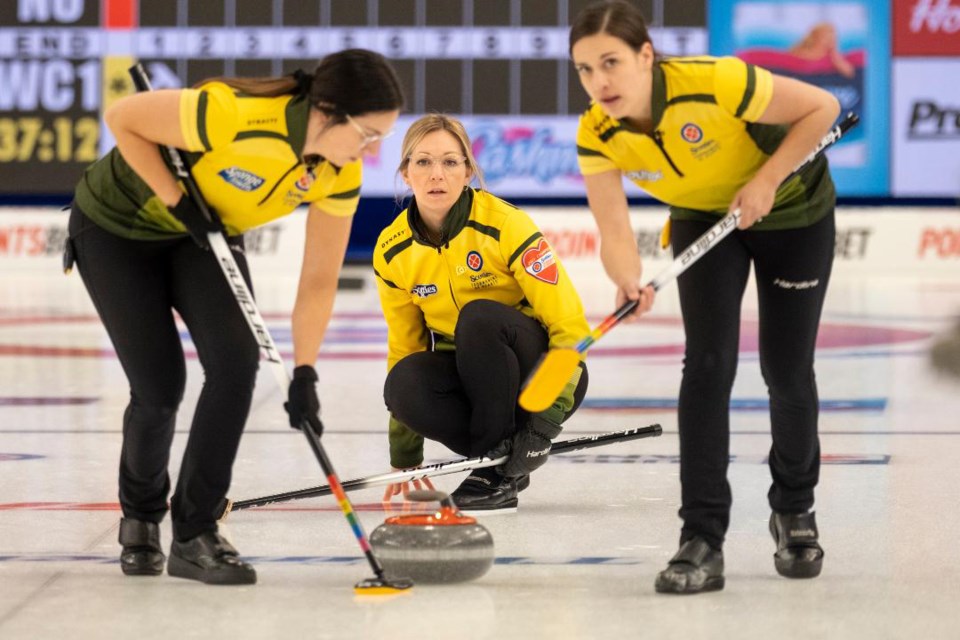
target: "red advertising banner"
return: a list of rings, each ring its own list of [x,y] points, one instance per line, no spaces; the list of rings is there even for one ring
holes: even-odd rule
[[[893,56],[947,56],[960,55],[960,0],[893,0]]]

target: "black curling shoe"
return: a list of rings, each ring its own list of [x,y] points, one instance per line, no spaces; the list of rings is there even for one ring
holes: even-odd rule
[[[529,475],[520,476],[516,478],[508,478],[501,476],[495,467],[487,467],[476,470],[469,475],[450,496],[460,511],[467,514],[478,512],[483,512],[487,514],[498,513],[510,513],[515,512],[518,505],[517,493],[528,487],[530,482]]]
[[[256,572],[252,566],[240,560],[236,549],[216,531],[208,531],[181,543],[175,540],[172,544],[167,569],[168,575],[219,585],[255,584],[257,579]]]
[[[723,575],[724,564],[722,551],[713,549],[702,538],[696,537],[683,543],[677,552],[669,562],[667,569],[659,573],[655,582],[655,590],[659,593],[682,594],[693,594],[723,589],[725,582]]]
[[[814,512],[795,514],[784,514],[773,512],[770,517],[769,528],[772,536],[777,545],[777,550],[774,556],[776,570],[782,576],[790,578],[816,578],[821,572],[824,553],[818,542],[818,530],[816,525]]]
[[[159,526],[155,523],[128,518],[121,518],[118,540],[123,547],[120,556],[121,569],[125,575],[138,575],[151,576],[160,575],[163,571],[165,557],[160,546]]]

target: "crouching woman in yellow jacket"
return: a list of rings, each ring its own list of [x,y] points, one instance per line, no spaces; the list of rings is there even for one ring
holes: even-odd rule
[[[390,461],[395,468],[408,468],[422,463],[424,438],[438,441],[462,456],[510,455],[506,464],[473,472],[451,495],[463,511],[508,511],[517,508],[517,492],[529,485],[529,474],[545,462],[551,441],[561,432],[561,424],[576,410],[586,391],[588,374],[582,362],[556,402],[546,411],[531,416],[516,404],[521,384],[547,348],[571,345],[589,332],[581,301],[557,256],[526,212],[482,190],[469,187],[474,177],[482,187],[482,177],[463,124],[452,118],[434,113],[413,122],[404,139],[399,174],[414,193],[408,207],[381,233],[374,251],[374,264],[382,307],[388,327],[388,373],[383,394],[390,413]],[[402,483],[388,486],[385,501],[402,491]]]

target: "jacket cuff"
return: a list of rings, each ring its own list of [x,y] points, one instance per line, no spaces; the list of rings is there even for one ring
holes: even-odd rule
[[[421,465],[423,461],[423,448],[424,438],[399,421],[391,415],[389,422],[389,441],[391,466],[398,469],[415,467]]]

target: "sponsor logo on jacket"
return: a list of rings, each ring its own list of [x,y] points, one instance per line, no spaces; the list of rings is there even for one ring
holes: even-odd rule
[[[553,251],[544,239],[541,238],[536,246],[532,246],[525,251],[520,258],[526,272],[538,280],[550,284],[557,284],[559,274]]]
[[[384,249],[390,244],[396,240],[406,235],[406,229],[402,229],[382,241],[380,245],[380,249]]]
[[[296,188],[307,193],[315,181],[316,177],[312,168],[308,168],[295,184]]]
[[[264,184],[265,179],[253,173],[235,166],[221,170],[218,174],[225,182],[243,191],[248,192],[254,191]]]
[[[434,284],[419,284],[414,286],[411,292],[415,295],[421,298],[425,298],[438,292],[438,287]]]
[[[625,173],[626,177],[630,180],[637,181],[655,182],[660,180],[664,177],[662,171],[658,170],[655,171],[641,170],[629,171]]]
[[[470,275],[471,288],[476,289],[483,289],[492,287],[496,285],[499,279],[497,275],[492,272],[487,271],[474,275]]]

